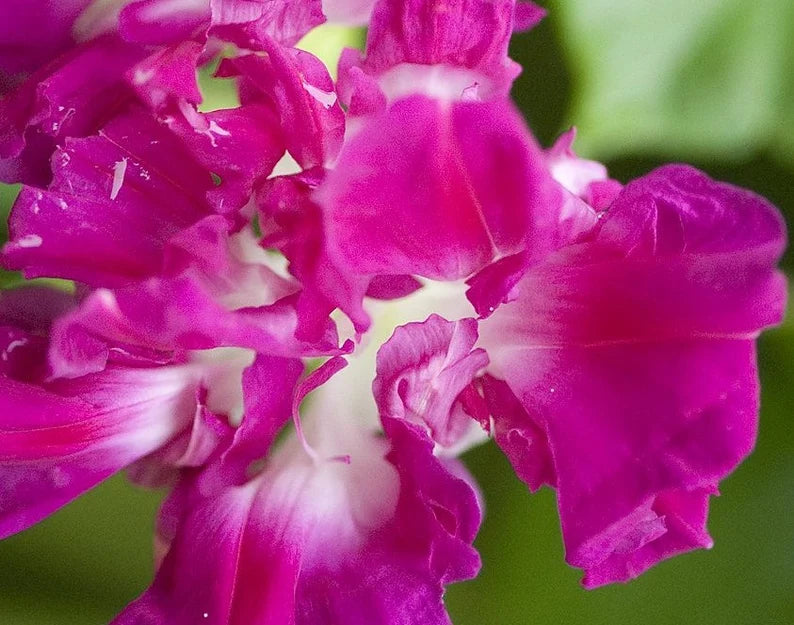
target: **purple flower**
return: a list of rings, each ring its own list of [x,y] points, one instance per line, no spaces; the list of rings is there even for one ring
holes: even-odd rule
[[[29,277],[74,280],[74,294],[30,285],[0,294],[0,536],[23,530],[122,468],[139,484],[171,488],[157,524],[157,572],[150,588],[116,617],[117,625],[370,624],[449,624],[442,597],[447,584],[476,576],[481,562],[472,544],[481,520],[482,496],[456,455],[492,436],[529,488],[556,488],[567,561],[585,571],[585,587],[630,579],[667,556],[712,544],[705,527],[709,497],[753,447],[759,407],[754,341],[763,329],[781,321],[786,282],[776,268],[786,240],[782,218],[767,201],[682,165],[666,166],[624,186],[609,177],[603,165],[574,154],[574,129],[543,151],[506,95],[520,68],[506,56],[510,35],[535,25],[545,13],[531,2],[498,1],[138,0],[99,15],[95,5],[58,11],[52,41],[1,71],[17,74],[0,103],[0,177],[25,183],[11,213],[2,264]],[[323,62],[294,44],[324,20],[370,25],[366,51],[344,51],[336,85]],[[241,106],[204,113],[195,71],[211,61],[237,86]]]

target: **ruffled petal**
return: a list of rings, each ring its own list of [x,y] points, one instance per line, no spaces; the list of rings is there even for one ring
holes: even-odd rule
[[[265,245],[279,249],[289,261],[289,271],[303,285],[297,303],[299,318],[298,337],[310,340],[322,332],[328,315],[337,307],[350,317],[359,333],[369,328],[369,318],[363,307],[363,302],[370,280],[365,276],[356,275],[347,267],[329,254],[321,207],[313,200],[313,194],[326,175],[324,170],[314,169],[296,175],[273,178],[261,186],[256,198]]]
[[[342,622],[355,624],[380,623],[391,625],[448,625],[450,621],[442,600],[445,585],[475,576],[480,566],[479,556],[470,545],[480,524],[481,514],[476,494],[467,481],[449,472],[445,464],[432,454],[433,445],[423,432],[401,419],[385,419],[384,425],[391,448],[386,458],[397,473],[399,481],[399,494],[392,518],[371,533],[368,540],[357,553],[347,553],[343,565],[335,568],[326,563],[300,578],[297,589],[297,623],[304,625],[317,623],[331,625]]]
[[[688,500],[711,490],[751,451],[755,439],[758,395],[754,348],[750,340],[692,340],[656,344],[612,345],[521,350],[504,365],[521,370],[516,374],[504,373],[509,384],[519,394],[527,411],[542,425],[554,462],[560,515],[568,563],[585,570],[584,585],[588,587],[632,579],[660,560],[684,551],[711,546],[702,521],[693,529],[676,517],[678,510],[664,507],[667,498]],[[536,474],[537,457],[501,444],[514,463],[521,462],[519,475],[525,479]],[[530,420],[521,421],[518,432],[530,429]]]
[[[404,419],[428,428],[431,438],[443,448],[456,447],[475,428],[479,429],[479,425],[460,409],[454,409],[457,398],[473,380],[476,374],[489,363],[484,350],[473,348],[477,338],[476,320],[469,319],[451,322],[432,314],[426,321],[411,323],[398,327],[392,336],[378,351],[376,376],[373,385],[373,391],[381,415]]]
[[[548,250],[569,245],[584,237],[593,230],[597,223],[600,213],[610,205],[622,188],[618,182],[608,178],[606,168],[600,163],[579,158],[571,148],[575,135],[575,129],[571,129],[560,137],[551,149],[546,152],[546,164],[549,174],[559,186],[558,193],[559,203],[557,210],[558,222],[549,235],[551,243]],[[530,266],[545,257],[530,248],[492,263],[467,280],[470,290],[466,293],[481,318],[488,317],[499,306],[516,298],[518,293],[515,287]]]
[[[164,109],[169,104],[182,101],[197,105],[203,100],[199,88],[196,69],[204,53],[204,44],[197,41],[187,41],[176,45],[158,50],[147,57],[130,69],[127,74],[128,81],[141,100],[154,110]]]
[[[243,484],[249,476],[247,472],[252,462],[264,457],[273,444],[278,433],[292,415],[292,392],[304,370],[301,360],[258,355],[251,366],[246,369],[242,378],[242,388],[245,405],[245,416],[240,426],[236,431],[233,443],[225,452],[221,460],[221,470],[225,479],[236,484]]]
[[[293,46],[313,28],[325,22],[321,0],[209,0],[212,7],[212,20],[214,31],[221,35],[230,32],[222,27],[240,25],[252,44],[244,47],[255,48],[264,41],[272,39],[285,46]]]
[[[469,288],[466,294],[477,313],[481,318],[485,318],[492,314],[499,306],[515,299],[519,295],[516,286],[524,275],[531,264],[530,255],[524,252],[519,253],[504,257],[488,265],[465,281]]]
[[[661,559],[685,550],[711,545],[704,528],[707,495],[753,448],[759,397],[753,341],[761,329],[782,319],[786,285],[775,268],[785,242],[784,224],[774,207],[755,195],[712,180],[690,168],[669,165],[626,186],[588,241],[559,251],[531,269],[518,285],[518,298],[481,323],[481,345],[487,349],[495,372],[506,380],[528,413],[522,430],[531,431],[534,422],[547,437],[557,481],[559,505],[568,562],[584,569],[587,587],[632,578]],[[533,484],[535,457],[503,445],[523,477]],[[501,415],[493,414],[509,431],[517,428]]]
[[[279,116],[273,107],[266,103],[253,102],[234,109],[222,109],[203,114],[185,106],[176,114],[167,118],[169,129],[180,137],[195,160],[219,178],[216,187],[207,192],[207,199],[217,212],[229,215],[243,208],[249,201],[254,191],[273,171],[286,149],[284,133]]]
[[[337,92],[342,102],[346,107],[348,112],[348,127],[351,131],[355,129],[355,124],[350,122],[356,117],[365,116],[383,112],[387,109],[388,103],[387,97],[377,79],[378,78],[365,72],[363,53],[359,49],[345,48],[341,53],[337,68],[338,77],[337,82]]]
[[[124,81],[124,73],[145,56],[145,52],[108,35],[77,47],[32,75],[22,84],[0,101],[0,180],[7,183],[20,182],[45,187],[52,177],[49,160],[58,142],[67,137],[81,137],[93,133],[115,114],[128,102],[131,94]]]
[[[539,348],[564,344],[592,345],[610,342],[646,342],[677,338],[755,338],[762,328],[780,322],[785,298],[785,280],[774,268],[785,245],[785,228],[778,212],[762,198],[726,184],[716,183],[692,168],[670,165],[629,184],[608,211],[589,241],[560,249],[530,271],[516,289],[525,304],[515,306],[492,327],[521,343],[528,338]],[[496,338],[496,343],[506,345],[508,341]]]
[[[553,460],[546,433],[538,422],[527,412],[506,383],[486,374],[482,379],[483,391],[492,420],[492,434],[495,441],[509,459],[516,473],[529,487],[531,491],[536,491],[544,485],[556,486],[556,477]]]
[[[149,45],[171,45],[191,38],[203,42],[208,34],[232,40],[248,36],[255,42],[265,38],[271,38],[285,45],[293,46],[312,29],[325,21],[322,11],[321,0],[184,0],[178,3],[167,0],[138,0],[125,7],[119,15],[119,31],[126,40]]]
[[[250,55],[225,60],[219,68],[219,76],[241,76],[240,92],[243,103],[264,101],[274,107],[279,116],[288,151],[303,169],[322,167],[334,161],[342,145],[345,129],[345,116],[338,100],[333,82],[324,64],[316,57],[305,51],[283,47],[272,41],[264,40],[261,46],[268,56]]]
[[[164,523],[173,529],[175,514],[178,519],[171,546],[151,588],[116,619],[115,625],[188,624],[198,619],[212,625],[231,625],[258,622],[334,625],[340,623],[449,624],[442,602],[443,585],[476,574],[480,560],[470,545],[481,519],[475,493],[466,481],[454,475],[432,454],[433,444],[423,431],[402,419],[385,418],[386,438],[349,426],[335,414],[324,414],[322,405],[311,404],[308,415],[319,446],[317,456],[304,453],[299,437],[291,436],[279,443],[260,474],[241,486],[230,486],[203,498],[195,488],[202,485],[202,476],[193,482],[193,493],[178,489],[165,513]],[[278,401],[260,415],[264,420],[237,434],[234,446],[242,444],[245,437],[273,431],[283,422],[285,405]],[[340,367],[334,358],[295,388],[295,402]],[[327,460],[335,452],[344,452],[347,461]]]
[[[164,275],[118,290],[98,289],[85,298],[80,307],[60,320],[55,328],[50,360],[54,375],[70,377],[103,368],[109,357],[131,359],[142,357],[156,361],[167,360],[183,351],[231,347],[249,348],[264,354],[287,356],[338,353],[336,330],[327,316],[315,342],[303,341],[295,337],[299,322],[295,284],[277,275],[267,264],[267,256],[246,230],[230,236],[225,218],[213,215],[183,232],[169,243]]]

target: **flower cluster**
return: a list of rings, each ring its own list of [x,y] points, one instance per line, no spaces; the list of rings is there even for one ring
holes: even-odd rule
[[[776,265],[786,244],[782,217],[766,200],[683,165],[667,165],[625,185],[609,178],[603,165],[575,155],[571,130],[547,150],[538,146],[508,96],[520,67],[507,56],[511,35],[536,25],[544,12],[530,2],[511,0],[38,0],[5,2],[0,60],[0,180],[24,183],[11,214],[2,263],[26,276],[72,280],[70,290],[35,283],[1,293],[0,304],[0,537],[22,531],[121,469],[140,485],[170,488],[156,526],[157,573],[150,588],[116,617],[115,625],[448,624],[442,597],[446,584],[475,576],[481,564],[472,544],[481,521],[481,497],[457,455],[492,437],[529,488],[556,488],[567,562],[583,570],[586,588],[631,579],[666,557],[712,544],[705,528],[709,498],[754,446],[758,408],[755,340],[761,330],[782,320],[786,288]],[[369,26],[365,49],[342,52],[335,82],[322,61],[295,44],[325,21]],[[239,107],[203,110],[196,69],[210,64],[238,89]]]

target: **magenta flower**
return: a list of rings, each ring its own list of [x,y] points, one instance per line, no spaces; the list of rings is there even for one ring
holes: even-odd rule
[[[24,184],[11,213],[2,264],[27,276],[74,280],[74,294],[31,284],[0,295],[0,537],[24,530],[109,476],[124,469],[141,485],[170,488],[157,522],[157,572],[150,588],[116,617],[117,625],[449,624],[443,601],[445,585],[476,576],[481,562],[472,545],[481,520],[483,497],[457,456],[492,437],[530,489],[556,488],[567,561],[584,570],[586,588],[631,579],[666,557],[712,544],[705,527],[709,497],[753,447],[759,408],[754,340],[765,327],[781,322],[786,284],[776,268],[787,236],[779,213],[763,199],[681,165],[665,166],[623,187],[600,164],[575,155],[573,129],[544,151],[507,97],[520,67],[506,56],[511,34],[537,24],[544,12],[531,2],[455,0],[368,1],[136,0],[103,13],[90,3],[61,10],[47,46],[32,38],[30,58],[1,60],[6,94],[0,102],[0,178]],[[343,52],[336,85],[322,61],[294,45],[325,20],[370,26],[365,50]],[[236,81],[240,106],[204,113],[195,69],[216,60],[218,76]]]

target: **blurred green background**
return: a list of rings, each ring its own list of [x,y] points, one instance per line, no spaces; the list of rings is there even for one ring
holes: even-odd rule
[[[579,153],[606,161],[613,176],[625,182],[666,161],[687,161],[718,178],[751,188],[777,204],[792,223],[794,207],[794,3],[790,0],[664,0],[561,0],[545,3],[551,14],[534,32],[515,37],[511,55],[526,68],[515,86],[515,98],[544,146],[573,121],[579,126]],[[794,429],[791,424],[791,407],[794,402],[794,320],[764,335],[760,345],[763,397],[760,436],[755,454],[722,486],[722,497],[713,501],[710,524],[716,547],[663,563],[634,582],[587,592],[578,587],[579,572],[565,566],[552,491],[530,496],[493,444],[470,452],[465,459],[485,491],[487,514],[477,545],[485,562],[479,578],[448,590],[448,605],[456,625],[641,624],[755,625],[794,624]],[[117,477],[33,529],[0,543],[0,625],[101,625],[146,587],[151,575],[151,530],[160,495],[138,490]],[[3,208],[7,211],[15,191],[6,187],[0,195]],[[790,253],[783,267],[794,269]]]

